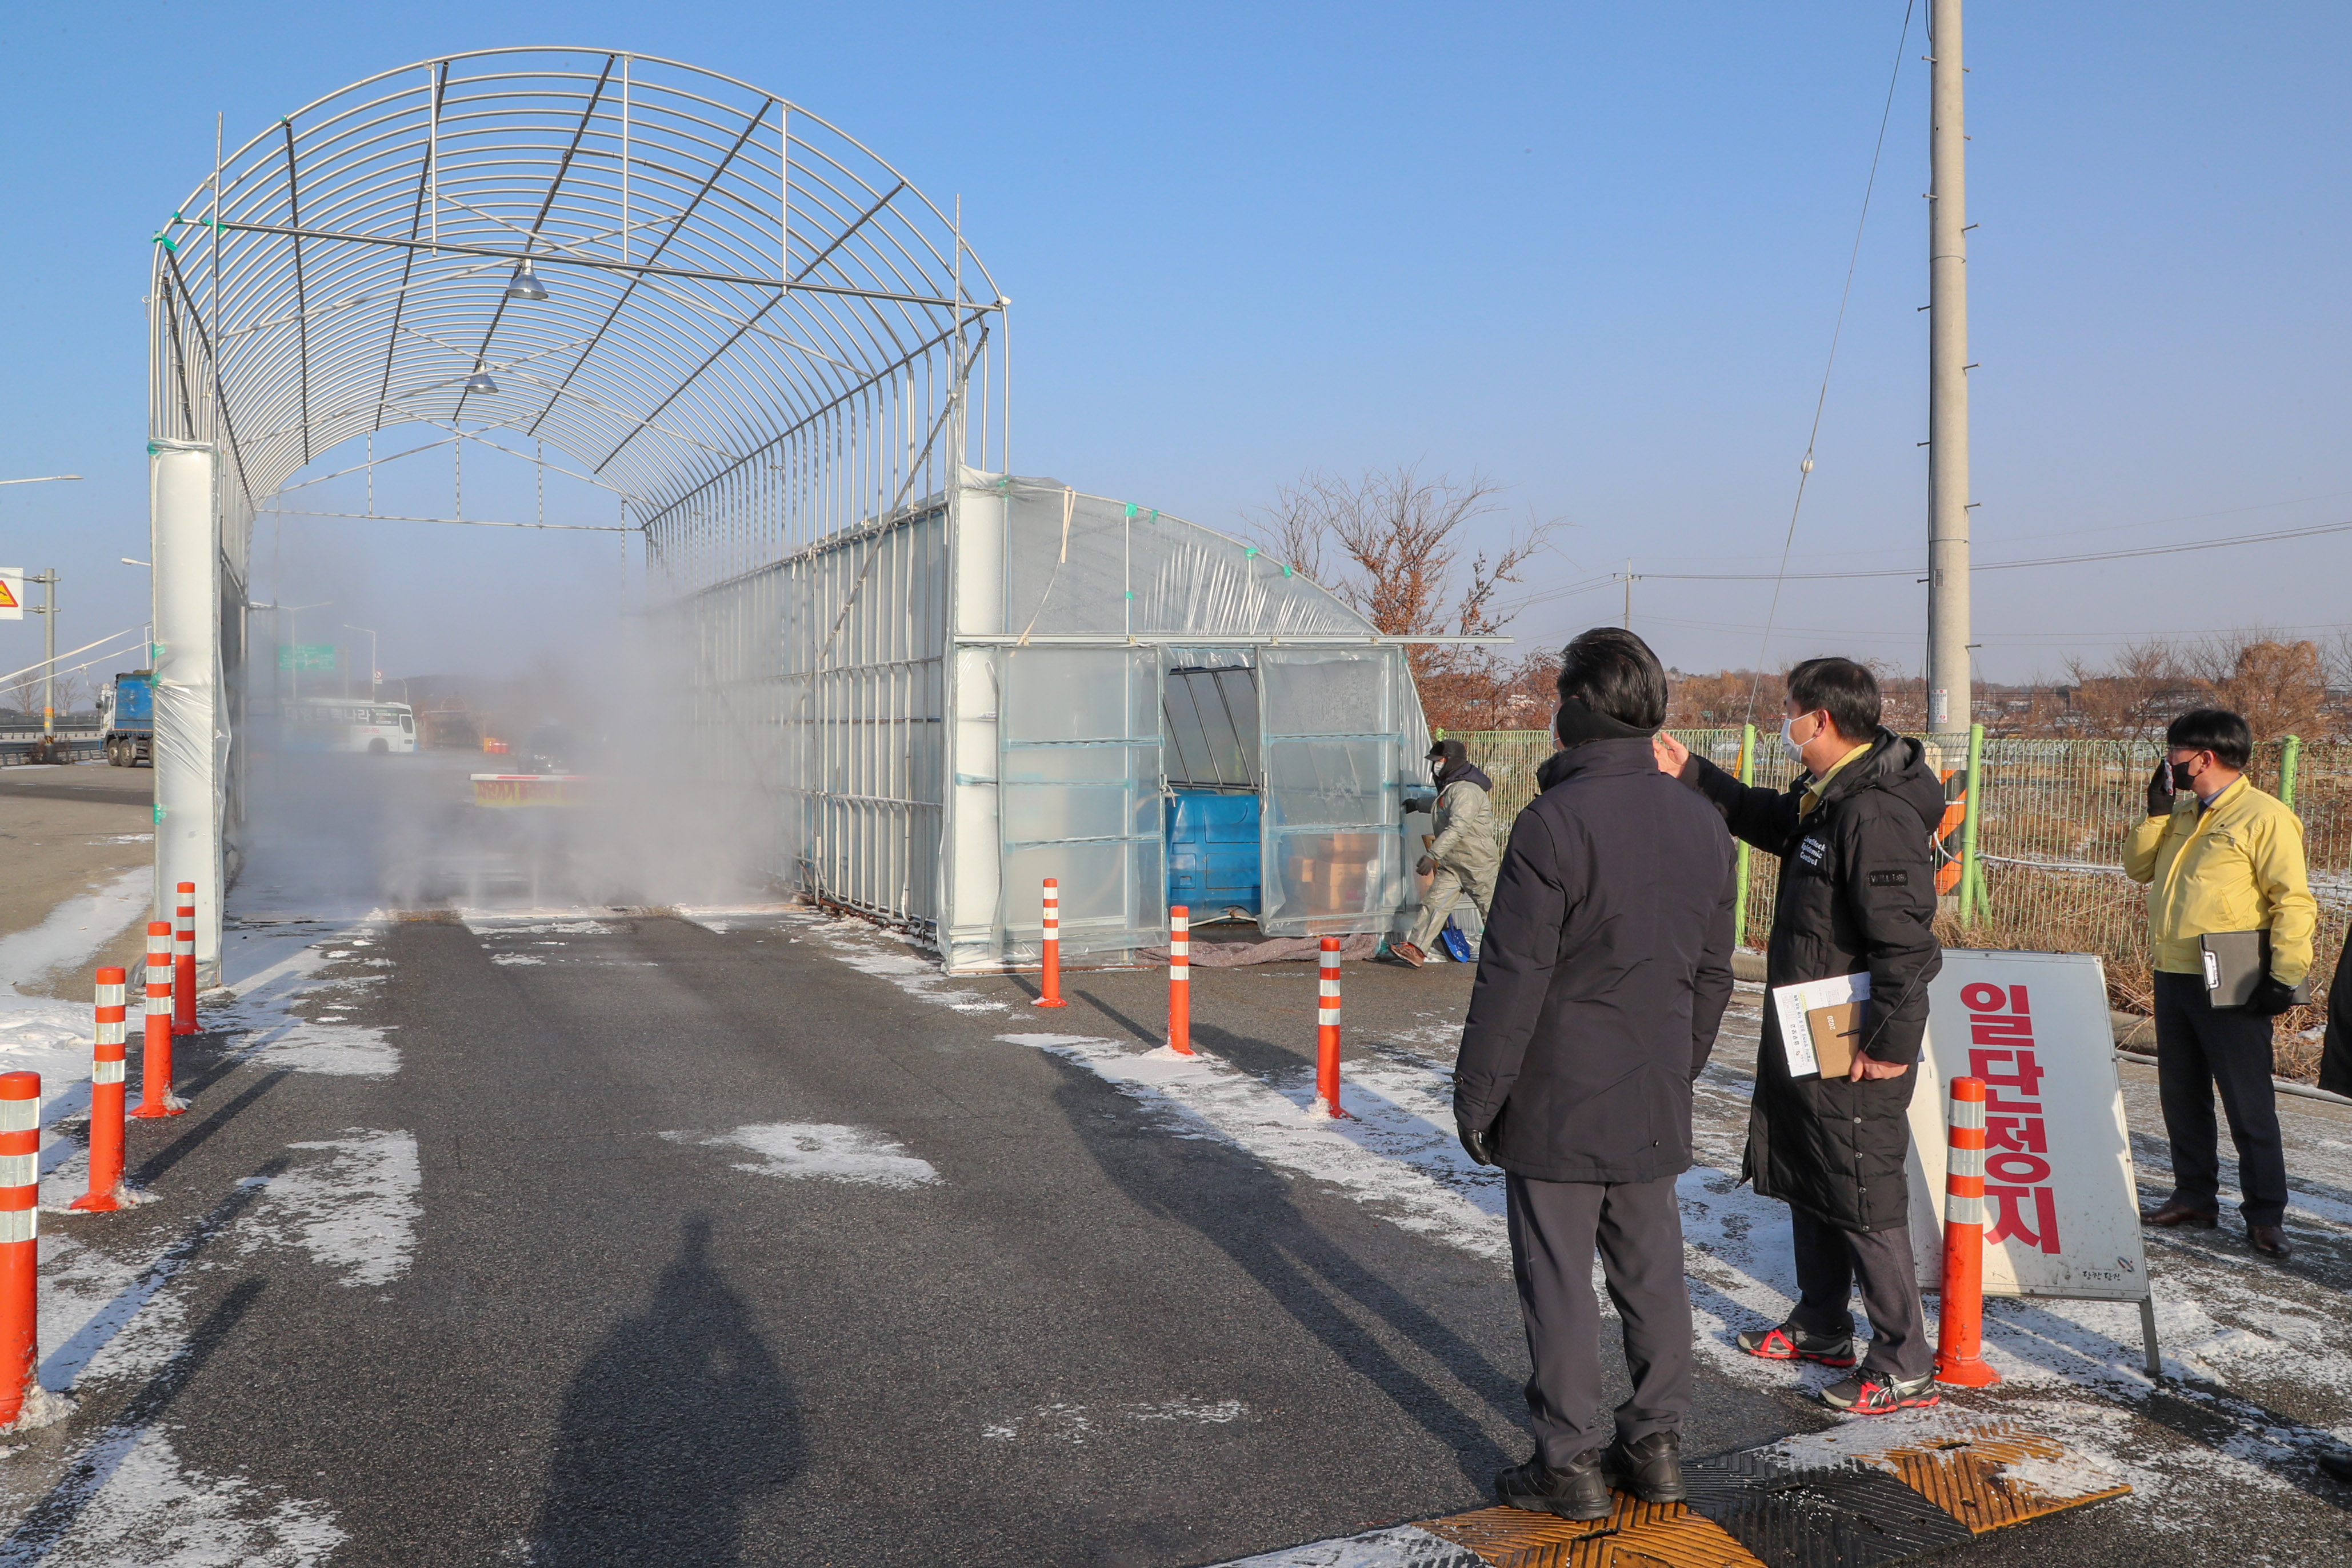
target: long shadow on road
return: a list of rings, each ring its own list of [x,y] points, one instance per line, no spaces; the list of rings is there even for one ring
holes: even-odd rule
[[[550,1480],[532,1531],[534,1563],[582,1568],[632,1563],[730,1564],[745,1562],[742,1531],[745,1512],[761,1496],[791,1482],[804,1466],[803,1438],[793,1391],[771,1351],[753,1330],[748,1307],[709,1258],[709,1221],[698,1215],[687,1221],[677,1254],[665,1271],[645,1312],[614,1327],[574,1375],[562,1405]]]
[[[1231,1163],[1228,1178],[1206,1183],[1153,1162],[1167,1159],[1171,1141],[1155,1140],[1139,1146],[1117,1120],[1100,1116],[1103,1084],[1080,1067],[1056,1062],[1066,1079],[1055,1091],[1056,1102],[1099,1167],[1139,1207],[1190,1226],[1244,1270],[1273,1301],[1414,1424],[1453,1452],[1465,1478],[1483,1492],[1496,1469],[1514,1462],[1460,1399],[1408,1366],[1370,1330],[1352,1318],[1334,1297],[1346,1299],[1433,1361],[1505,1419],[1516,1422],[1516,1383],[1495,1367],[1480,1351],[1417,1302],[1367,1268],[1296,1208],[1281,1178],[1240,1155]]]

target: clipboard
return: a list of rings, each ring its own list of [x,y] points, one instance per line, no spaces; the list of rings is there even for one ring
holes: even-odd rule
[[[2204,981],[2211,1007],[2242,1007],[2251,1001],[2254,990],[2270,971],[2271,943],[2268,929],[2204,933],[2199,938]],[[2292,999],[2300,1005],[2310,1002],[2310,983],[2308,975],[2295,987]]]

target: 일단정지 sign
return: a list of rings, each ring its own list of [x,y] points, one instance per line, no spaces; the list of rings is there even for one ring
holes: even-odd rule
[[[2094,954],[2023,952],[1946,948],[1941,973],[1931,985],[1927,1037],[1911,1104],[1910,1227],[1923,1286],[1940,1286],[1948,1086],[1953,1078],[1973,1075],[1987,1084],[1983,1289],[1987,1295],[2142,1300],[2149,1291],[2128,1131],[2101,963]]]

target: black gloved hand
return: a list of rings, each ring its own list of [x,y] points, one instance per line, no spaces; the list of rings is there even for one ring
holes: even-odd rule
[[[1402,815],[1427,814],[1433,813],[1435,803],[1434,797],[1408,797],[1402,801]]]
[[[2169,763],[2160,760],[2147,787],[2146,796],[2147,814],[2150,817],[2168,816],[2172,812],[2174,795]]]
[[[1496,1163],[1490,1153],[1486,1132],[1470,1130],[1466,1125],[1457,1123],[1457,1131],[1462,1147],[1475,1164],[1484,1167],[1493,1167]]]
[[[2265,974],[2255,987],[2244,1007],[2247,1011],[2261,1016],[2271,1017],[2283,1014],[2294,1005],[2294,989],[2273,975]]]
[[[1424,855],[1417,860],[1414,869],[1417,876],[1430,876],[1433,871],[1435,864],[1432,857]]]

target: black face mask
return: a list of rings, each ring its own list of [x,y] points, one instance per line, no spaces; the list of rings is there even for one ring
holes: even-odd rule
[[[2194,791],[2194,783],[2189,771],[2190,763],[2170,763],[2172,781],[2176,791],[2188,792]]]

